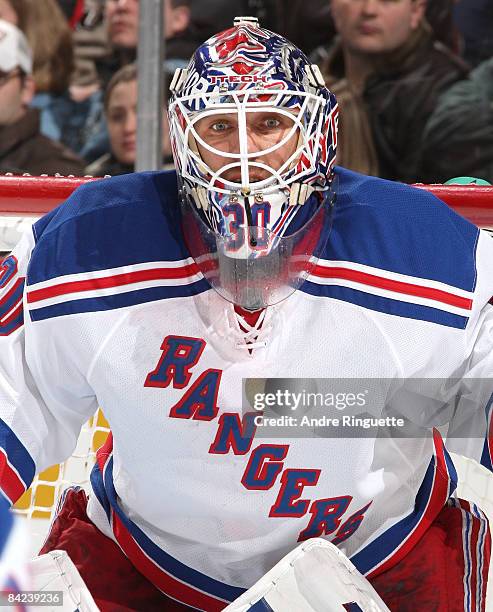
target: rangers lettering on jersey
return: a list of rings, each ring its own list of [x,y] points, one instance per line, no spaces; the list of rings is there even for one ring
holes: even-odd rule
[[[300,499],[305,487],[316,486],[321,469],[284,469],[284,462],[289,452],[289,445],[273,445],[261,444],[251,451],[241,482],[247,490],[267,490],[273,488],[280,475],[280,488],[275,502],[270,509],[268,516],[272,518],[301,518],[309,511],[312,515],[308,526],[299,534],[298,541],[321,535],[329,535],[336,531],[351,501],[351,496],[342,497],[345,502],[334,500],[321,500]],[[172,384],[174,388],[183,389],[190,383],[193,375],[192,369],[200,365],[200,358],[206,346],[205,340],[178,336],[167,336],[161,346],[163,352],[155,369],[147,375],[144,385],[165,388]],[[214,369],[207,369],[201,373],[185,392],[180,401],[169,410],[169,417],[211,421],[217,417],[219,408],[217,402],[222,371]],[[239,414],[227,413],[221,415],[214,440],[208,452],[215,454],[226,454],[232,450],[235,455],[246,455],[250,450],[255,435],[254,414],[245,414],[241,423]],[[332,541],[340,543],[352,535],[364,519],[364,513],[370,506],[371,502],[357,512],[336,532]]]

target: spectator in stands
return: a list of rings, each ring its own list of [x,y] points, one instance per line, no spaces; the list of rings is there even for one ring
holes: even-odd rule
[[[83,17],[85,9],[85,0],[57,0],[57,1],[65,16],[71,28],[74,29]]]
[[[137,53],[139,22],[139,0],[106,0],[106,4],[100,0],[85,0],[88,11],[75,34],[77,70],[74,82],[71,88],[72,96],[78,100],[91,104],[86,130],[87,134],[86,141],[80,150],[81,154],[88,162],[92,162],[108,152],[110,147],[103,109],[103,93],[113,75],[123,66],[135,61]],[[166,71],[173,72],[176,67],[185,67],[197,44],[190,33],[190,0],[164,0],[164,7],[166,50]],[[107,34],[109,52],[104,54],[104,34]],[[101,20],[103,14],[105,18],[104,31]]]
[[[461,38],[459,30],[454,22],[454,8],[457,0],[433,0],[426,2],[425,20],[431,28],[435,40],[441,42],[455,53],[460,55],[461,47]],[[330,9],[330,1],[325,0],[325,7],[329,15],[320,8],[310,19],[311,23],[325,29],[325,39],[323,43],[317,42],[319,46],[309,53],[311,60],[319,65],[327,59],[328,53],[332,50],[333,40],[336,34]],[[297,23],[301,20],[291,17],[287,18],[288,23],[293,21]],[[305,32],[300,36],[310,37],[309,27],[307,32],[305,27]],[[302,4],[299,12],[306,10],[306,5]],[[318,4],[321,0],[305,0],[305,2],[310,1]],[[282,3],[288,0],[267,0]],[[300,29],[304,27],[304,23],[297,25]]]
[[[70,27],[56,0],[37,0],[33,2],[26,0],[2,0],[5,6],[10,4],[10,13],[3,17],[20,28],[26,36],[33,54],[33,76],[36,92],[32,105],[41,110],[41,132],[52,139],[63,140],[63,128],[70,114],[67,97],[71,74],[73,70],[73,48]]]
[[[472,71],[468,79],[460,81],[443,93],[427,123],[424,133],[423,172],[422,178],[424,182],[444,182],[455,176],[473,176],[493,183],[493,57],[481,64]]]
[[[25,33],[33,52],[33,76],[35,81],[36,93],[32,103],[34,107],[39,108],[41,113],[41,132],[50,138],[67,142],[64,131],[69,128],[73,108],[70,102],[69,88],[71,76],[74,69],[73,45],[70,27],[56,0],[37,0],[31,4],[29,20]]]
[[[87,142],[100,138],[100,133],[105,131],[101,129],[102,103],[102,93],[97,83],[91,83],[89,88],[75,89],[69,88],[75,67],[73,41],[69,23],[64,12],[69,11],[71,22],[75,24],[82,19],[83,2],[73,0],[69,5],[61,0],[62,11],[57,0],[0,0],[0,18],[2,14],[2,5],[4,18],[20,28],[26,36],[33,50],[34,60],[34,76],[37,88],[37,93],[32,104],[41,109],[41,131],[50,138],[58,140],[82,156]],[[88,52],[93,58],[98,55],[91,48]],[[89,7],[91,2],[100,2],[104,0],[86,0]],[[105,45],[103,55],[107,55],[109,48]]]
[[[191,2],[191,21],[193,25],[193,33],[197,38],[197,46],[205,39],[217,34],[217,32],[230,28],[234,18],[243,15],[247,15],[257,17],[262,26],[284,36],[307,54],[311,53],[315,48],[327,42],[327,33],[333,29],[329,6],[327,0],[211,0],[203,1]]]
[[[445,45],[456,53],[460,54],[461,40],[460,34],[454,22],[454,8],[457,0],[427,0],[425,17],[433,31],[434,38]]]
[[[136,159],[137,139],[137,66],[133,63],[122,67],[112,78],[105,93],[104,106],[111,147],[111,152],[101,157],[86,168],[86,173],[94,176],[117,175],[133,172]],[[163,167],[173,167],[167,113],[163,111]]]
[[[39,110],[29,107],[35,91],[34,79],[32,77],[32,55],[26,38],[18,28],[4,20],[0,20],[0,171],[36,174],[83,174],[84,165],[72,152],[41,134],[39,122]]]
[[[187,64],[197,45],[189,31],[190,23],[190,0],[164,0],[164,19],[165,29],[167,70],[171,72],[177,67],[183,67]],[[135,60],[138,41],[139,11],[139,0],[106,0],[106,14],[109,38],[111,43],[117,51],[121,65]]]
[[[37,96],[41,91],[55,97],[64,94],[68,88],[73,67],[73,49],[71,31],[68,23],[56,0],[37,0],[29,3],[28,14],[24,32],[32,50],[33,56],[33,76],[35,83]],[[14,6],[20,0],[13,0]]]
[[[75,68],[70,88],[72,96],[75,100],[83,100],[102,88],[102,78],[98,71],[99,64],[107,58],[110,52],[107,29],[104,17],[105,13],[105,0],[84,0],[84,12],[79,18],[75,25],[73,34],[75,63]],[[74,20],[73,13],[70,20]]]
[[[193,26],[193,33],[198,36],[197,46],[206,38],[210,37],[223,30],[231,28],[234,18],[243,15],[256,17],[263,27],[282,35],[302,49],[307,55],[317,46],[327,42],[327,29],[331,27],[331,18],[327,0],[213,0],[201,1],[191,1],[191,22]]]
[[[289,40],[303,50],[306,54],[310,54],[316,47],[329,40],[333,39],[334,33],[334,28],[327,0],[270,0],[267,4],[275,4],[277,8],[277,23],[272,25],[272,29],[281,33]]]
[[[463,39],[463,55],[466,61],[472,66],[476,66],[493,56],[493,2],[490,0],[457,0],[454,12],[454,19],[456,26],[461,34]]]
[[[115,67],[110,63],[106,68],[107,60],[111,52],[105,20],[105,0],[77,0],[77,4],[67,6],[66,0],[57,0],[69,15],[70,21],[73,25],[74,61],[74,69],[69,90],[73,108],[72,115],[72,124],[74,128],[64,142],[90,162],[109,150],[109,142],[103,108],[104,85],[115,71]],[[80,7],[81,1],[83,6],[82,12]]]
[[[363,2],[348,0],[331,0],[331,10],[338,37],[322,67],[328,85],[338,98],[341,109],[338,158],[340,164],[364,173],[407,182],[419,181],[423,175],[421,152],[423,130],[427,119],[434,108],[439,95],[455,82],[467,76],[468,69],[461,59],[435,40],[425,17],[426,0],[370,0]]]

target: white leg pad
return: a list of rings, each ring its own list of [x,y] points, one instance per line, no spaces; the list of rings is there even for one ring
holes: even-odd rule
[[[246,612],[250,610],[257,612],[342,612],[345,604],[347,610],[359,610],[366,612],[390,612],[386,605],[363,575],[359,573],[346,556],[337,548],[325,540],[316,538],[304,542],[280,561],[242,596],[225,608],[224,612]]]
[[[63,595],[63,605],[53,606],[43,606],[42,611],[47,612],[100,612],[77,569],[65,551],[53,551],[47,554],[40,556],[28,562],[28,569],[31,579],[31,590],[42,591],[61,591]]]

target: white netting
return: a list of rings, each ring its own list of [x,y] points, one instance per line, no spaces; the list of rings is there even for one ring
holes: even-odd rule
[[[31,538],[31,550],[33,554],[37,553],[46,535],[50,523],[54,515],[58,499],[65,488],[72,485],[80,486],[89,492],[90,486],[89,480],[92,467],[94,463],[96,450],[105,442],[109,432],[109,426],[102,413],[99,409],[95,416],[88,421],[82,428],[74,453],[65,463],[53,466],[36,476],[31,486],[15,505],[14,509],[17,514],[27,519]]]

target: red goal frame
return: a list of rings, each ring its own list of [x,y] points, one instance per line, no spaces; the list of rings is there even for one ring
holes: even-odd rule
[[[0,216],[11,215],[29,215],[40,216],[49,211],[65,200],[80,185],[90,181],[106,179],[93,177],[31,176],[13,176],[5,175],[0,177]],[[463,216],[480,227],[493,228],[493,186],[471,185],[445,185],[435,184],[431,185],[417,184],[416,187],[427,190],[435,195]]]

